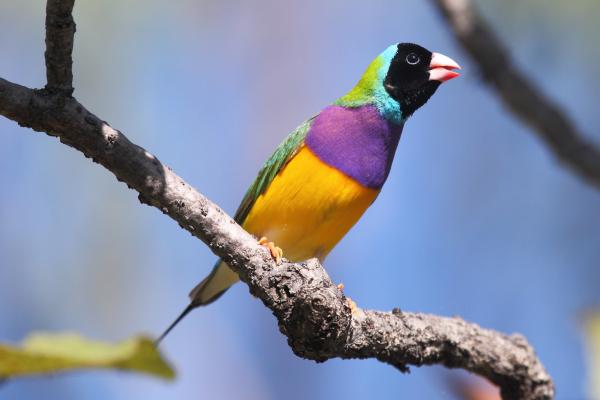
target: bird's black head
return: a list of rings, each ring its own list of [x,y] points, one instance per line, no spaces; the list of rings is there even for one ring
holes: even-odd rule
[[[453,69],[460,69],[459,65],[448,57],[438,53],[433,53],[418,45],[409,43],[399,43],[397,47],[397,51],[390,64],[387,74],[383,83],[386,91],[391,97],[399,103],[403,118],[407,118],[428,101],[435,92],[441,83],[460,75]]]

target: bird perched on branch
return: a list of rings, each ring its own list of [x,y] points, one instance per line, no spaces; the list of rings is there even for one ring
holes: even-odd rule
[[[267,246],[276,260],[280,261],[283,251],[290,261],[301,261],[314,257],[322,261],[333,248],[357,221],[377,197],[388,175],[404,124],[413,113],[428,101],[442,83],[458,76],[459,65],[449,57],[428,50],[416,44],[400,43],[389,47],[372,61],[356,86],[349,92],[302,124],[283,141],[267,161],[246,193],[235,215],[235,220],[249,232],[260,238],[259,243]],[[215,301],[240,278],[220,259],[210,274],[190,292],[191,302],[158,340],[162,340],[179,321],[195,308]]]

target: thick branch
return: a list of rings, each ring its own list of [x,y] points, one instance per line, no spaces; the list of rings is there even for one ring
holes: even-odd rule
[[[72,54],[74,38],[76,27],[72,15],[72,11],[74,4],[74,0],[48,0],[46,8],[46,50],[45,55],[47,78],[46,89],[61,91],[68,95],[72,94],[73,90],[72,82],[73,78],[72,71]]]
[[[486,377],[500,386],[504,399],[551,399],[554,393],[552,381],[526,341],[521,336],[508,336],[470,324],[458,318],[446,318],[422,314],[404,313],[399,310],[389,313],[361,310],[351,313],[343,293],[334,285],[321,265],[314,259],[301,263],[284,262],[276,266],[269,253],[262,247],[228,215],[144,149],[132,143],[121,133],[85,109],[63,85],[68,82],[71,86],[70,75],[50,79],[46,90],[34,90],[0,79],[0,114],[25,126],[56,137],[114,173],[117,178],[139,193],[139,200],[155,207],[179,223],[181,227],[207,244],[214,253],[228,263],[249,287],[277,317],[280,329],[288,338],[288,342],[296,355],[321,362],[331,358],[375,358],[405,371],[408,364],[417,365],[441,364],[453,368],[462,368]],[[48,0],[48,11],[68,19],[73,3]],[[69,51],[58,48],[47,50],[47,63],[52,66],[54,58],[48,56],[53,53],[66,55],[69,60],[72,40],[63,42]]]
[[[129,141],[126,137],[92,114],[73,98],[44,91],[35,91],[0,79],[0,113],[24,126],[59,137],[62,142],[77,149],[112,172],[116,177],[138,192],[140,200],[159,209],[178,222],[180,226],[207,244],[215,254],[227,262],[250,288],[274,313],[294,352],[301,357],[322,361],[332,358],[375,358],[404,370],[408,364],[417,365],[441,364],[453,368],[462,368],[484,376],[501,387],[504,399],[550,399],[554,396],[552,382],[525,339],[518,336],[508,336],[467,323],[458,318],[447,318],[396,311],[391,313],[359,310],[351,314],[342,292],[334,285],[321,265],[315,260],[299,263],[286,263],[275,266],[267,251],[217,206],[193,188],[147,151]]]
[[[600,150],[581,133],[563,110],[546,97],[512,62],[510,54],[475,7],[472,0],[432,0],[450,25],[457,39],[479,67],[483,79],[494,87],[504,103],[518,118],[531,127],[536,134],[542,139],[559,158],[579,174],[595,185],[600,186]]]

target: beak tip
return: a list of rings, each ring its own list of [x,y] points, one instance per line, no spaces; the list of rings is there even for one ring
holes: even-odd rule
[[[444,82],[457,77],[461,75],[455,70],[462,70],[461,66],[455,61],[449,57],[439,53],[434,52],[431,59],[430,66],[430,80],[436,80]]]

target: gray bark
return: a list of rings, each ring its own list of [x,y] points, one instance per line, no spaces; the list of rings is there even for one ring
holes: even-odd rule
[[[61,91],[69,95],[73,93],[72,80],[72,53],[74,38],[74,34],[76,29],[72,14],[72,10],[74,6],[74,0],[48,0],[46,10],[46,50],[45,54],[47,78],[46,89]]]

